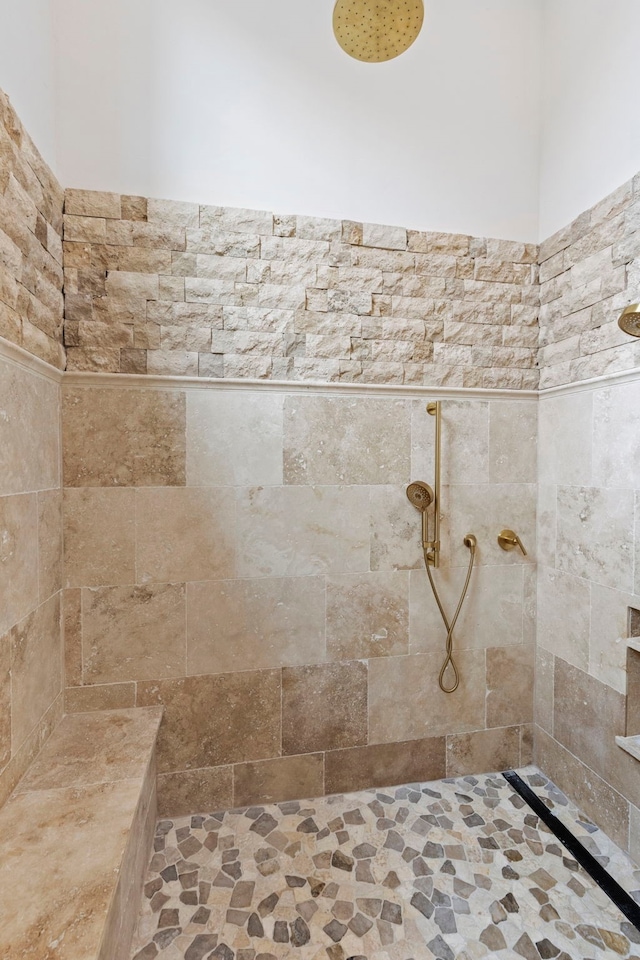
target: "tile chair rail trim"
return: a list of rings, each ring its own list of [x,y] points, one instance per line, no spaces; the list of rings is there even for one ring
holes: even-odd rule
[[[0,358],[8,361],[22,368],[39,375],[57,384],[62,383],[65,375],[63,371],[27,351],[23,348],[0,336]]]
[[[400,398],[485,399],[536,400],[539,391],[501,389],[429,386],[349,383],[345,382],[323,382],[262,379],[245,379],[190,377],[163,375],[131,374],[67,371],[64,375],[64,385],[81,387],[90,386],[129,388],[174,388],[210,390],[249,390],[295,394],[326,394],[348,396],[373,396],[391,398]]]
[[[431,397],[446,399],[486,399],[531,400],[544,399],[596,389],[603,385],[628,383],[640,379],[640,367],[539,390],[495,389],[488,388],[374,384],[327,382],[183,377],[163,375],[117,374],[77,371],[62,371],[0,336],[0,356],[57,383],[73,386],[180,388],[211,390],[248,390],[311,394],[327,394],[349,396],[413,397],[417,399]]]

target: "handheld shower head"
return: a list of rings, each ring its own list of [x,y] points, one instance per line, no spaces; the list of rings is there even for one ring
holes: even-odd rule
[[[434,493],[431,487],[427,484],[421,481],[417,481],[410,484],[407,489],[406,493],[409,500],[420,512],[424,513],[434,501]]]

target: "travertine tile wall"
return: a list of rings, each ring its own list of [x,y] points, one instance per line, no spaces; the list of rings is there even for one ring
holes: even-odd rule
[[[63,191],[26,132],[5,94],[0,89],[0,335],[60,369],[65,369],[65,355],[63,345],[63,302],[62,237]]]
[[[539,764],[619,843],[640,860],[640,763],[615,744],[615,736],[625,736],[628,607],[640,608],[640,378],[621,383],[612,381],[587,390],[575,389],[565,395],[543,398],[540,403],[540,465],[538,550],[539,562],[536,686],[536,751]]]
[[[69,369],[229,378],[256,378],[487,387],[533,388],[537,387],[538,246],[354,223],[73,190],[66,191],[64,238],[66,310],[65,336]]]
[[[62,239],[63,191],[43,161],[4,94],[0,90],[0,802],[1,806],[63,715],[63,646],[61,632],[62,540],[62,502],[60,456],[61,374],[12,347],[12,343],[58,368],[64,368],[62,270]]]
[[[65,549],[68,711],[160,703],[166,707],[159,746],[160,804],[166,813],[245,804],[519,764],[531,757],[537,400],[446,400],[444,410],[444,566],[438,573],[449,608],[464,579],[467,556],[461,540],[469,530],[479,536],[479,563],[455,642],[463,682],[450,698],[436,688],[446,637],[427,589],[420,551],[420,516],[405,498],[405,485],[414,477],[431,481],[434,420],[425,411],[425,398],[251,388],[166,386],[82,384],[70,376],[64,388]],[[500,552],[495,539],[504,524],[517,528],[531,553],[527,558]]]
[[[539,554],[536,684],[536,757],[539,764],[618,842],[640,861],[640,764],[615,744],[615,737],[626,733],[628,607],[640,607],[640,378],[616,379],[615,374],[640,365],[640,343],[618,329],[617,319],[625,305],[640,300],[640,177],[636,177],[540,246],[540,384],[543,389],[610,374],[612,378],[588,389],[578,387],[540,397],[538,534]],[[630,691],[632,705],[638,691]]]
[[[1,806],[62,716],[63,700],[63,646],[61,632],[62,540],[62,502],[60,460],[60,384],[0,355],[0,802]]]
[[[640,364],[640,343],[621,332],[616,322],[624,306],[640,300],[640,174],[591,209],[582,214],[571,224],[540,245],[540,387],[545,388],[574,382],[634,368]]]
[[[69,711],[161,703],[166,709],[160,752],[161,803],[169,813],[514,765],[530,757],[537,588],[537,762],[640,860],[640,767],[612,741],[625,730],[627,608],[640,605],[638,381],[620,382],[544,397],[540,404],[540,470],[536,472],[537,401],[469,398],[445,403],[445,563],[438,576],[450,607],[464,576],[463,534],[473,530],[480,539],[479,565],[456,637],[463,682],[459,693],[448,699],[435,687],[445,638],[420,564],[418,516],[403,497],[409,479],[431,479],[432,424],[420,399],[247,388],[79,384],[71,376],[65,389],[66,701]],[[70,370],[214,377],[526,388],[546,387],[635,368],[640,348],[616,327],[619,310],[640,298],[640,181],[637,177],[551,238],[538,248],[505,242],[75,191],[66,193],[65,245],[66,338]],[[60,717],[60,562],[57,383],[4,358],[0,363],[3,419],[0,423],[0,523],[5,620],[0,629],[0,802]],[[0,95],[0,335],[63,368],[61,269],[62,194],[4,97]],[[530,551],[527,559],[499,552],[495,536],[504,525],[516,528]],[[541,567],[534,584],[536,488]]]

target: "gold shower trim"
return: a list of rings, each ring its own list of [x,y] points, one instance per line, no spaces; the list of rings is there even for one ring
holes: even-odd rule
[[[640,303],[636,303],[630,305],[625,308],[619,318],[618,323],[619,327],[626,333],[635,337],[640,337]]]
[[[460,686],[460,675],[453,654],[453,633],[467,595],[475,560],[475,555],[477,547],[477,538],[472,534],[468,534],[463,538],[464,545],[470,550],[469,564],[462,592],[454,616],[450,622],[447,616],[429,565],[425,558],[426,572],[447,633],[446,642],[446,656],[440,671],[438,681],[440,689],[446,694],[453,694]],[[449,687],[445,682],[445,676],[450,667],[453,674],[453,682]]]
[[[446,640],[446,655],[438,679],[440,689],[446,694],[453,694],[460,686],[460,675],[453,654],[453,634],[467,595],[474,566],[477,547],[477,538],[471,532],[464,537],[463,542],[469,551],[469,563],[463,588],[453,618],[449,620],[431,570],[439,566],[440,546],[441,437],[442,431],[441,401],[430,401],[426,408],[428,414],[436,418],[435,431],[435,491],[425,481],[415,481],[409,484],[406,491],[407,498],[422,515],[422,544],[425,567],[430,585],[447,633]],[[432,504],[434,508],[434,540],[429,540],[429,529],[428,512]],[[447,685],[444,678],[450,669],[454,677],[451,685]]]
[[[441,548],[440,535],[441,484],[441,454],[442,420],[441,401],[428,402],[426,409],[428,414],[435,417],[435,466],[434,489],[434,536],[432,541],[424,542],[425,555],[428,561],[434,568],[438,569]]]
[[[499,546],[505,551],[511,551],[519,547],[523,555],[527,557],[527,552],[519,536],[511,529],[502,530],[497,539]]]
[[[348,55],[362,62],[381,63],[398,57],[412,45],[420,34],[424,20],[424,0],[336,0],[333,16],[333,28],[338,43]]]

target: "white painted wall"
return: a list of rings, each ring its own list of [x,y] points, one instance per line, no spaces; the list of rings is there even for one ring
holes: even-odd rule
[[[342,53],[333,36],[331,0],[90,0],[54,0],[59,72],[58,99],[59,169],[63,184],[214,203],[531,240],[538,236],[540,0],[427,0],[425,30],[413,48],[398,60],[382,65],[359,64]]]
[[[640,36],[640,2],[636,0],[544,0],[543,83],[543,127],[541,157],[540,236],[546,238],[597,202],[640,170],[640,69],[638,62],[638,40]]]
[[[291,211],[530,240],[548,236],[640,170],[640,71],[637,64],[640,0],[427,0],[424,34],[407,54],[387,65],[361,65],[343,55],[331,32],[331,0],[113,0],[0,0],[0,81],[40,149],[65,184],[216,203]]]
[[[56,161],[53,34],[51,0],[0,0],[0,86],[9,96],[18,114],[46,161],[55,169]]]

